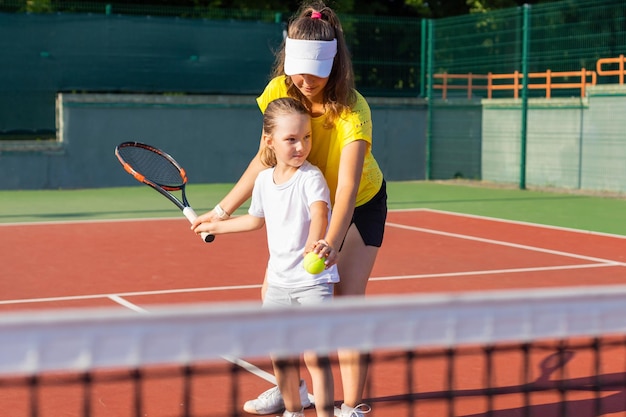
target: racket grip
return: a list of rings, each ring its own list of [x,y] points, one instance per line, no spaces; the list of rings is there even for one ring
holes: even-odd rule
[[[188,220],[192,223],[198,217],[194,210],[190,207],[186,207],[183,209],[183,213]],[[200,236],[204,242],[209,243],[214,241],[215,237],[214,235],[204,232],[202,232]]]

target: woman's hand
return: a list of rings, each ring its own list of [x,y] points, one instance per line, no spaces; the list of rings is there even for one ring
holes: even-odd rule
[[[320,255],[326,258],[325,264],[327,268],[337,263],[339,255],[338,250],[330,246],[328,242],[324,239],[320,239],[312,245],[311,251]]]

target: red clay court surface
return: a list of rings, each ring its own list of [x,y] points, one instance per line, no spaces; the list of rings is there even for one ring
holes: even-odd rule
[[[2,258],[0,288],[0,312],[61,308],[105,306],[149,311],[150,306],[175,303],[259,300],[266,255],[265,231],[218,237],[213,244],[205,244],[189,230],[185,218],[166,220],[108,221],[0,225]],[[555,228],[426,210],[409,210],[389,212],[385,239],[368,287],[368,295],[446,292],[622,284],[626,281],[626,237]],[[484,384],[474,371],[480,367],[481,355],[469,352],[458,367],[457,384],[468,395],[457,401],[452,412],[441,402],[423,405],[416,415],[440,415],[487,416],[486,408],[494,410],[493,417],[521,416],[521,395],[515,388],[519,383],[520,357],[514,352],[499,355],[495,361],[511,365],[511,373],[497,373],[497,386],[511,390],[511,394],[500,396],[488,407],[484,398],[471,395]],[[375,366],[370,371],[369,398],[379,400],[370,416],[405,415],[402,406],[393,404],[393,400],[406,391],[397,363]],[[599,392],[602,413],[592,411],[593,392],[578,392],[567,396],[568,416],[626,415],[626,391]],[[421,392],[433,393],[442,391],[444,364],[433,360],[414,365],[424,377],[418,383]],[[126,406],[113,406],[105,400],[109,397],[130,397],[117,385],[98,388],[102,391],[95,409],[97,416],[131,416]],[[553,356],[554,348],[532,354],[532,376],[549,382],[564,377],[562,371],[545,365]],[[3,416],[17,417],[26,416],[24,393],[16,388],[12,390],[0,387],[0,410],[15,410]],[[46,416],[80,416],[64,397],[44,390],[42,396]],[[592,376],[589,355],[584,350],[574,356],[567,365],[567,378],[580,380]],[[547,417],[557,415],[556,393],[533,394],[532,415]],[[606,357],[606,377],[626,373],[626,353],[621,346]],[[241,379],[241,398],[253,397],[270,385],[252,375],[243,375]],[[175,410],[156,399],[146,414],[152,416],[171,415]],[[173,388],[161,383],[155,385],[154,398],[161,398]],[[342,397],[337,373],[336,386],[338,400]],[[306,416],[316,415],[310,409]]]

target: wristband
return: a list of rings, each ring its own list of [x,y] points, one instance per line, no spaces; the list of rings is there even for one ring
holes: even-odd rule
[[[223,220],[230,218],[230,216],[218,203],[214,208],[214,210],[220,219]]]

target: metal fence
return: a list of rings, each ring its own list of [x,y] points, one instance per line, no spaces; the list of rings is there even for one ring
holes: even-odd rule
[[[584,96],[584,85],[609,84],[624,81],[623,65],[616,60],[626,52],[626,2],[611,0],[580,0],[541,4],[472,15],[428,21],[428,56],[433,90],[431,97],[446,97],[450,94],[463,97],[506,98],[521,97],[524,74],[528,76],[526,94],[530,97],[559,97]],[[601,62],[605,59],[615,59],[611,61]],[[622,72],[617,71],[621,64]]]
[[[419,19],[412,18],[345,15],[340,14],[353,59],[356,80],[360,90],[365,94],[379,96],[416,96],[419,91],[421,35],[423,22]],[[0,13],[66,13],[114,16],[132,16],[141,17],[150,16],[175,18],[182,21],[200,20],[212,25],[215,21],[235,21],[248,22],[252,25],[259,23],[276,23],[276,34],[281,34],[291,14],[287,12],[266,10],[232,9],[220,9],[208,6],[185,7],[149,5],[144,4],[83,2],[60,0],[35,1],[17,0],[0,0]],[[239,37],[247,37],[243,29]],[[209,92],[205,90],[192,92]],[[268,68],[264,76],[269,72]]]
[[[357,87],[366,97],[411,98],[427,103],[425,159],[427,179],[467,178],[518,183],[522,188],[531,185],[595,188],[626,191],[626,184],[605,179],[626,177],[622,154],[626,154],[624,118],[619,115],[626,101],[624,89],[626,59],[626,0],[570,0],[434,20],[397,17],[340,15],[354,63]],[[54,98],[58,92],[126,92],[180,94],[258,94],[267,79],[274,52],[290,14],[282,11],[254,10],[225,10],[206,7],[169,7],[100,2],[0,0],[0,56],[12,65],[0,65],[0,139],[14,132],[31,132],[30,140],[40,132],[55,133]],[[408,136],[415,132],[397,132]]]
[[[557,84],[577,83],[581,77],[580,71],[594,71],[599,59],[617,57],[623,53],[626,40],[626,2],[622,0],[576,0],[535,5],[435,20],[409,18],[354,15],[340,15],[352,55],[359,89],[369,96],[437,97],[457,89],[466,90],[468,83],[473,89],[472,94],[481,97],[510,97],[519,90],[512,88],[492,88],[497,84],[520,81],[525,68],[527,73],[543,74],[550,71],[554,88],[553,96],[569,96],[584,93],[578,86],[559,88]],[[208,6],[185,7],[109,2],[0,0],[0,13],[70,13],[96,15],[173,17],[177,19],[232,20],[278,24],[276,31],[281,31],[290,15],[282,11],[238,9],[220,9]],[[613,83],[619,78],[617,74],[598,79],[597,83]],[[533,89],[528,94],[533,97],[545,97],[546,89]],[[493,82],[491,90],[486,89],[489,73]],[[582,73],[586,83],[593,83],[592,74],[587,77]],[[546,83],[544,76],[537,76],[537,83]],[[429,79],[435,91],[428,95]]]
[[[521,188],[533,186],[587,189],[626,192],[626,163],[626,143],[624,118],[615,116],[623,110],[626,97],[624,88],[626,53],[626,2],[611,0],[579,0],[534,5],[425,22],[427,35],[424,94],[429,100],[427,178],[436,179],[459,177],[518,183]]]

